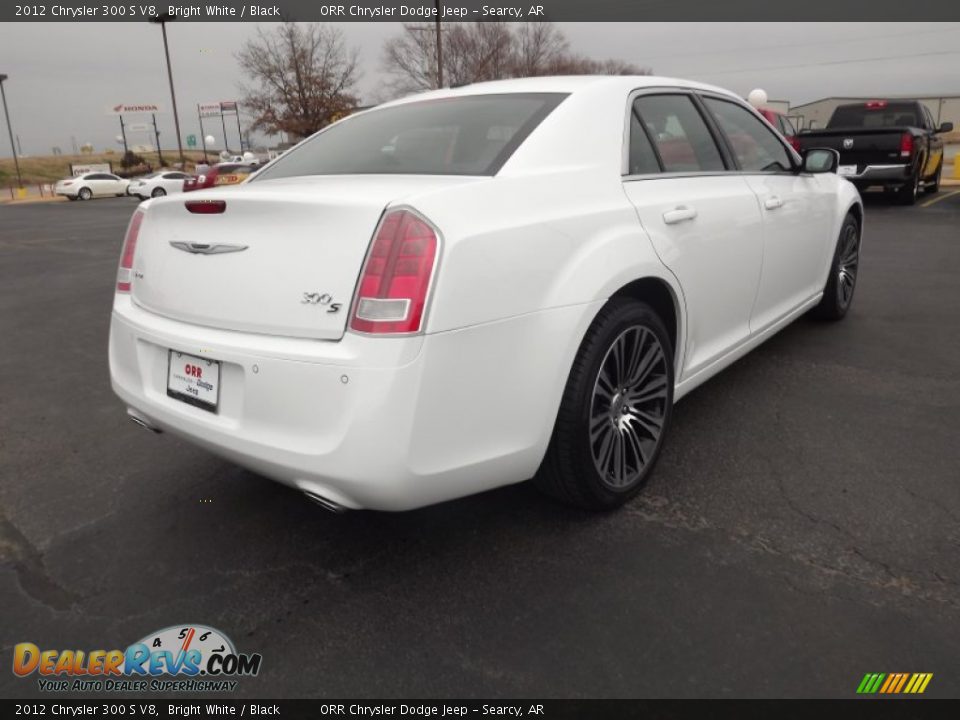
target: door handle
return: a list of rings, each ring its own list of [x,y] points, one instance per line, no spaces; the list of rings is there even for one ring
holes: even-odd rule
[[[663,219],[666,224],[676,224],[681,222],[693,220],[697,217],[697,213],[695,209],[685,206],[679,206],[674,209],[663,213]]]
[[[779,208],[783,206],[783,201],[776,195],[767,197],[764,201],[764,207],[768,210],[774,210]]]

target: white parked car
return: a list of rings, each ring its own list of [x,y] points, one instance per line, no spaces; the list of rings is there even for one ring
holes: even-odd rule
[[[64,179],[56,183],[54,191],[56,195],[66,196],[69,200],[87,200],[97,197],[125,196],[129,181],[109,173],[88,173],[78,176]]]
[[[156,172],[130,181],[127,190],[127,194],[145,199],[183,192],[184,181],[190,176],[186,173],[175,170],[165,170]]]
[[[864,208],[853,185],[836,175],[836,152],[811,149],[802,159],[750,106],[730,92],[701,84],[655,77],[573,77],[511,80],[431,92],[349,116],[297,146],[241,185],[184,197],[147,200],[133,216],[124,242],[111,323],[109,359],[113,387],[139,425],[170,432],[302,491],[328,508],[408,509],[532,478],[552,495],[587,508],[613,508],[636,494],[650,475],[669,430],[673,403],[806,312],[837,320],[849,309],[857,277]]]

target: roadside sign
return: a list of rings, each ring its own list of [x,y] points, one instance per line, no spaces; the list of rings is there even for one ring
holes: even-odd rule
[[[233,112],[237,111],[237,101],[220,101],[220,108],[222,112]]]
[[[219,116],[221,113],[221,107],[219,102],[214,103],[199,103],[199,113],[200,117],[208,117]]]
[[[151,113],[159,113],[163,112],[162,108],[159,104],[151,103],[131,104],[122,103],[106,107],[106,113],[110,115],[136,114]]]
[[[195,134],[191,134],[186,137],[186,142],[188,147],[193,148],[197,146],[197,138]]]
[[[137,123],[135,124],[130,124],[126,125],[126,129],[130,131],[137,132],[148,131],[151,126],[146,123]]]
[[[74,164],[70,163],[70,170],[71,176],[75,177],[91,173],[112,173],[112,165],[108,163]]]

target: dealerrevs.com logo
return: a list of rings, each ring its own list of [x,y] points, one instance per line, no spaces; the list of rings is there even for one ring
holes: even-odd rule
[[[26,678],[36,674],[39,690],[51,692],[211,692],[236,690],[240,677],[258,675],[262,660],[262,655],[238,653],[232,642],[226,635],[211,627],[193,624],[169,627],[147,636],[123,650],[65,650],[43,649],[28,641],[15,645],[13,653],[13,671],[18,677]]]

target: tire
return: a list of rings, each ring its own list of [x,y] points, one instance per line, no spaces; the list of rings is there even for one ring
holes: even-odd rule
[[[548,449],[535,481],[541,490],[564,503],[590,510],[608,510],[621,506],[640,492],[652,473],[668,431],[672,412],[674,380],[673,353],[668,333],[661,319],[648,304],[630,298],[614,297],[601,309],[582,341],[568,379]],[[621,364],[627,372],[620,373]]]
[[[67,199],[70,201],[76,201],[77,199],[77,197],[76,196],[72,196],[66,195]]]
[[[906,184],[897,191],[897,198],[900,204],[910,206],[915,204],[919,194],[920,188],[920,176],[919,171],[908,180]]]
[[[78,199],[86,201],[92,199],[92,191],[88,188],[84,187],[79,190],[77,195]]]
[[[860,234],[859,224],[853,215],[848,214],[842,224],[821,301],[813,310],[813,315],[820,320],[837,321],[845,317],[853,300],[859,268]]]
[[[161,187],[157,187],[151,192],[151,197],[156,198],[165,196],[167,194],[165,190]]]
[[[925,194],[934,194],[940,191],[941,180],[943,165],[943,161],[941,161],[932,181],[928,184],[924,190]]]

